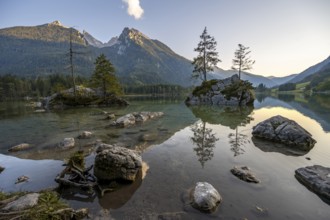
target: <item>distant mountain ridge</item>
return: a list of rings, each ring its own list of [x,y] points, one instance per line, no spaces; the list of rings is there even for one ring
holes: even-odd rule
[[[0,29],[0,75],[9,74],[24,76],[31,76],[44,75],[56,73],[68,73],[69,58],[68,54],[69,50],[70,38],[72,38],[74,54],[74,69],[76,74],[81,75],[90,76],[94,69],[94,61],[99,54],[104,53],[107,57],[115,66],[116,72],[122,83],[129,85],[158,84],[176,84],[184,86],[190,86],[195,82],[191,80],[193,67],[191,61],[177,54],[165,44],[157,40],[151,39],[136,29],[130,28],[124,28],[121,34],[117,37],[114,37],[104,44],[86,31],[81,32],[73,28],[66,27],[57,20],[51,23],[35,26],[22,26]],[[283,77],[266,77],[245,72],[241,74],[243,80],[249,80],[255,87],[262,83],[268,87],[276,86],[293,80],[297,80],[305,75],[305,73]],[[217,67],[212,74],[211,72],[208,78],[214,78],[221,79],[229,77],[236,73],[232,70],[224,70]],[[318,64],[316,67],[311,67],[312,70],[307,69],[308,74],[319,68]]]

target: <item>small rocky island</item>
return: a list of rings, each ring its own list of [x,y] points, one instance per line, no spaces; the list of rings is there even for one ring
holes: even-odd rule
[[[236,74],[228,78],[220,80],[214,79],[208,81],[204,81],[201,86],[197,86],[193,91],[187,98],[184,102],[188,105],[218,105],[241,106],[252,105],[254,100],[254,96],[252,92],[253,87],[251,83],[247,81],[240,80],[237,74]]]
[[[74,91],[74,88],[67,89],[54,94],[48,97],[43,100],[43,107],[46,109],[61,109],[72,106],[113,106],[111,105],[127,106],[129,103],[125,100],[114,95],[108,94],[105,98],[101,89],[95,89],[89,88],[82,86],[76,86]]]

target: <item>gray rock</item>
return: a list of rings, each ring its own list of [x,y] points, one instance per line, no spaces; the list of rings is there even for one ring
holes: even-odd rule
[[[75,146],[75,142],[74,138],[64,138],[62,142],[59,143],[59,147],[63,149],[69,149],[74,147]]]
[[[93,135],[93,133],[89,131],[83,131],[78,137],[78,138],[83,139],[88,139],[92,137]]]
[[[222,200],[221,196],[220,195],[216,189],[210,184],[206,182],[198,182],[192,192],[192,206],[197,209],[204,212],[213,212],[221,202]]]
[[[300,150],[307,151],[313,147],[316,142],[311,136],[311,134],[294,121],[278,115],[261,122],[253,127],[252,135],[255,137],[269,140],[285,144],[286,145],[294,147]]]
[[[8,151],[13,152],[21,151],[26,150],[32,147],[31,146],[31,145],[27,143],[21,143],[23,144],[16,145],[12,147],[9,149],[8,150]]]
[[[138,172],[142,166],[142,159],[138,152],[136,151],[125,148],[124,147],[112,146],[113,147],[106,148],[101,151],[97,154],[95,158],[94,169],[94,174],[98,179],[100,181],[109,181],[113,180],[120,179],[131,181],[134,181]]]
[[[28,208],[30,208],[36,205],[38,201],[40,194],[38,193],[31,193],[23,196],[14,201],[7,204],[3,209],[5,211],[19,211],[24,210]]]
[[[162,112],[132,112],[134,113],[127,114],[119,118],[111,123],[112,126],[125,127],[136,124],[136,123],[143,122],[147,121],[147,120],[162,116],[165,114]]]
[[[231,173],[240,179],[247,182],[258,183],[260,182],[250,170],[249,168],[245,166],[239,167],[235,166],[235,167],[231,169]]]
[[[309,166],[301,168],[300,168],[295,171],[296,177],[300,182],[308,188],[310,189],[317,194],[329,200],[330,200],[330,168],[321,166],[319,165],[315,165],[313,166]]]
[[[253,88],[248,81],[244,81],[239,79],[237,73],[231,77],[221,80],[217,80],[213,79],[212,81],[203,82],[201,86],[195,88],[192,94],[188,96],[185,102],[188,105],[214,105],[237,106],[244,106],[249,104],[253,104],[254,98],[250,89],[247,88]]]
[[[4,167],[0,166],[0,174],[5,168]]]

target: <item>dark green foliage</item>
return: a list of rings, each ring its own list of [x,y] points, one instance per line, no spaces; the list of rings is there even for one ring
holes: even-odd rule
[[[260,93],[265,92],[269,91],[269,90],[266,86],[266,85],[262,83],[260,83],[255,89],[256,92],[262,92]]]
[[[256,62],[255,61],[250,59],[249,55],[251,51],[249,51],[249,47],[245,47],[244,45],[240,44],[238,44],[238,48],[239,47],[234,53],[235,57],[232,61],[233,63],[232,69],[239,72],[238,73],[239,79],[241,79],[241,71],[244,71],[252,69],[252,65]]]
[[[254,88],[250,82],[249,81],[245,81],[241,80],[224,87],[226,88],[221,91],[221,93],[227,98],[225,99],[230,100],[231,97],[234,97],[239,98],[243,96],[242,94],[246,91],[251,92]]]
[[[84,151],[77,151],[73,153],[68,160],[68,165],[71,167],[77,167],[81,169],[82,170],[86,169],[85,168],[85,164]]]
[[[194,65],[193,76],[193,77],[197,78],[200,77],[203,81],[207,81],[206,73],[213,71],[214,67],[216,66],[218,62],[222,62],[221,61],[218,57],[218,52],[216,52],[216,49],[217,43],[214,38],[210,36],[207,32],[206,26],[200,38],[201,40],[198,45],[194,50],[194,51],[198,52],[198,56],[194,58],[192,64]]]
[[[278,89],[278,91],[292,91],[296,89],[296,84],[294,83],[285,83],[287,84],[280,85]]]
[[[95,62],[95,69],[91,79],[92,86],[99,87],[102,89],[104,98],[105,98],[107,94],[120,95],[122,94],[122,89],[115,75],[115,69],[111,62],[108,60],[104,54],[100,54],[102,55],[98,56]]]
[[[126,95],[133,94],[138,94],[155,95],[159,95],[175,97],[182,96],[188,93],[188,89],[178,85],[171,85],[159,84],[157,85],[150,85],[132,86],[128,86],[124,87],[124,90]]]
[[[19,99],[27,96],[34,97],[47,96],[53,93],[61,91],[61,90],[70,88],[72,79],[69,75],[57,74],[47,75],[49,76],[28,77],[24,78],[12,75],[8,75],[0,76],[0,101]],[[82,84],[86,83],[86,79],[79,76],[75,79],[77,84]]]
[[[201,85],[196,87],[193,91],[192,94],[195,96],[205,95],[208,91],[209,92],[213,84],[214,85],[219,81],[215,79],[213,79],[208,81],[203,81]]]
[[[310,83],[308,87],[306,86],[305,90],[314,89],[312,90],[318,92],[329,91],[330,89],[330,68],[326,68],[318,72],[303,79],[301,82],[306,82],[310,81]]]

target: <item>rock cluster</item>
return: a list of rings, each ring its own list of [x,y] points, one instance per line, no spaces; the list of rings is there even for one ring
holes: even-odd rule
[[[188,97],[185,102],[189,105],[215,105],[244,106],[248,104],[253,104],[254,98],[252,92],[251,93],[252,86],[249,82],[240,80],[236,74],[231,77],[221,80],[212,80],[203,82],[201,86],[196,87],[192,93]]]
[[[138,172],[142,166],[142,159],[139,153],[136,151],[122,147],[110,145],[101,144],[101,145],[97,151],[98,152],[95,158],[94,169],[94,174],[98,179],[100,181],[109,181],[116,180],[120,179],[130,181],[134,181],[136,177]]]
[[[132,112],[134,113],[127,114],[119,118],[111,123],[112,126],[125,127],[139,123],[147,121],[147,120],[162,116],[165,114],[162,112]]]
[[[191,194],[192,200],[192,206],[197,209],[203,212],[213,212],[221,202],[223,200],[222,199],[220,195],[216,189],[210,184],[206,182],[197,182]]]
[[[311,134],[294,121],[279,115],[277,115],[266,120],[260,123],[253,127],[252,135],[255,137],[265,139],[276,142],[282,143],[286,145],[294,147],[300,150],[307,151],[313,147],[316,142],[311,136]]]
[[[296,177],[299,181],[314,192],[327,199],[330,201],[330,168],[324,167],[319,165],[315,165],[313,166],[309,166],[301,168],[300,168],[295,171]]]

